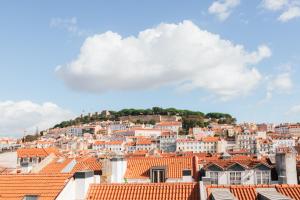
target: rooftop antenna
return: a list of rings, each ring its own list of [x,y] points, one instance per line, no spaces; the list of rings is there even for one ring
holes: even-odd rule
[[[23,135],[23,140],[25,143],[26,130],[24,130]]]

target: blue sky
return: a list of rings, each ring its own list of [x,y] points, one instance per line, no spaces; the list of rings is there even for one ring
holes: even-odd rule
[[[128,107],[139,108],[146,108],[154,106],[173,107],[211,112],[227,112],[237,117],[238,121],[271,122],[299,121],[300,107],[299,79],[300,47],[299,43],[300,27],[300,18],[298,14],[299,2],[295,0],[286,1],[278,0],[279,4],[275,5],[267,1],[259,0],[247,1],[243,0],[211,1],[194,0],[188,1],[173,0],[167,1],[143,1],[139,0],[119,1],[35,1],[2,1],[0,7],[0,78],[0,111],[2,108],[2,126],[8,123],[9,127],[0,129],[0,135],[18,132],[38,126],[44,127],[49,116],[54,123],[56,116],[59,120],[79,114],[83,111],[92,112],[107,109],[117,110]],[[191,80],[187,78],[181,81],[194,81],[192,90],[182,90],[174,80],[179,75],[175,75],[170,82],[158,82],[169,74],[153,78],[153,83],[144,83],[141,76],[141,85],[138,79],[133,83],[141,86],[136,87],[129,84],[135,76],[128,76],[128,81],[120,80],[111,75],[108,80],[101,79],[101,72],[95,77],[97,84],[102,85],[111,84],[110,80],[115,80],[114,87],[104,89],[100,86],[92,91],[89,86],[79,88],[78,84],[83,85],[90,79],[85,71],[75,76],[66,66],[77,59],[80,54],[80,50],[87,38],[103,34],[109,31],[116,33],[124,38],[131,36],[137,38],[139,32],[149,29],[160,30],[159,24],[173,24],[180,30],[188,31],[189,27],[196,27],[202,31],[207,31],[207,36],[218,35],[224,41],[230,41],[230,46],[242,45],[246,53],[250,55],[253,51],[259,53],[258,48],[263,45],[270,51],[256,62],[241,67],[248,69],[256,68],[260,75],[260,79],[251,79],[254,83],[244,90],[242,84],[249,84],[240,80],[235,82],[240,89],[233,94],[224,98],[222,87],[214,90],[208,83],[199,78],[202,68],[195,65],[190,69],[200,72]],[[44,120],[27,120],[24,124],[16,122],[33,115]],[[44,102],[51,102],[55,108],[49,115],[40,112],[50,112]],[[118,55],[110,52],[108,62],[114,62],[114,58],[119,59]],[[210,8],[214,2],[222,6],[222,10]],[[170,64],[170,71],[183,72]],[[58,66],[62,66],[62,75],[55,70]],[[186,20],[193,25],[180,26]],[[242,58],[238,57],[227,62],[232,63]],[[88,67],[82,66],[85,70],[93,69]],[[120,65],[115,69],[118,74]],[[28,105],[34,108],[26,110]],[[236,74],[242,76],[243,71]],[[164,64],[169,62],[159,60]],[[224,64],[220,61],[220,67]],[[160,70],[165,68],[161,65]],[[22,114],[11,114],[15,112]],[[155,83],[155,87],[150,86]]]

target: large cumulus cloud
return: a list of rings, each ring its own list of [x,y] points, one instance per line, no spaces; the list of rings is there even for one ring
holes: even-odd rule
[[[30,101],[2,101],[0,104],[0,136],[22,136],[25,130],[28,133],[34,133],[37,127],[41,130],[48,128],[63,120],[67,120],[73,117],[73,114],[69,111],[60,107],[53,103],[48,102],[41,104],[34,103]]]
[[[203,89],[208,90],[223,99],[227,99],[246,94],[254,88],[261,79],[261,75],[255,66],[258,63],[263,59],[269,57],[271,53],[270,49],[264,45],[259,46],[256,51],[252,52],[247,51],[242,45],[235,44],[228,40],[223,39],[218,35],[202,29],[190,21],[183,21],[182,23],[176,24],[169,24],[163,23],[153,28],[141,31],[137,36],[122,37],[120,34],[109,31],[91,36],[86,39],[81,48],[78,57],[66,64],[57,67],[56,71],[66,84],[73,88],[78,90],[99,93],[112,90],[131,90],[152,88],[171,85],[176,88],[193,89]]]

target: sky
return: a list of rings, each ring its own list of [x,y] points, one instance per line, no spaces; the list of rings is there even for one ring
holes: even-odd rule
[[[298,122],[300,118],[300,82],[299,78],[300,50],[300,0],[197,0],[183,1],[179,0],[151,1],[142,0],[80,1],[39,1],[35,0],[21,1],[12,0],[0,2],[0,136],[19,136],[26,132],[45,129],[63,120],[67,120],[84,113],[100,111],[105,109],[118,110],[125,108],[149,108],[156,106],[195,110],[205,112],[226,112],[237,118],[238,122]]]

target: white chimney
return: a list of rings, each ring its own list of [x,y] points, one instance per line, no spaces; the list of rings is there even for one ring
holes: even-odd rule
[[[80,172],[76,172],[73,177],[74,177],[75,185],[75,200],[85,200],[85,196],[87,195],[88,189],[90,184],[94,183],[94,172],[92,171],[78,171]]]
[[[192,170],[190,169],[184,169],[182,172],[182,178],[183,182],[193,182],[192,174]]]
[[[113,183],[124,183],[124,177],[127,167],[127,160],[123,158],[113,158],[110,160],[111,166],[111,177],[110,182]]]
[[[276,155],[275,160],[276,158],[276,169],[278,174],[278,178],[279,184],[297,184],[298,182],[297,177],[296,158],[296,154],[292,151],[285,151],[283,152],[277,152]]]

